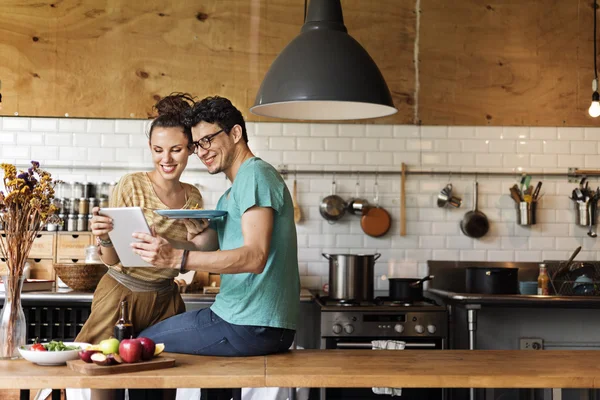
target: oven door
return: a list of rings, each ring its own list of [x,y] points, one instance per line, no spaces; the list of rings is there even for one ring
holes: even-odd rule
[[[359,337],[347,338],[335,338],[323,338],[322,342],[322,346],[327,349],[357,349],[372,350],[371,340],[401,340],[407,343],[403,351],[417,350],[431,350],[442,349],[446,346],[443,338],[423,338],[419,337],[393,338],[363,338]],[[371,388],[328,388],[326,389],[321,389],[321,400],[364,400],[377,399],[381,400],[391,398],[399,399],[397,396],[374,394]],[[446,390],[439,388],[403,388],[400,400],[440,400],[446,398]]]

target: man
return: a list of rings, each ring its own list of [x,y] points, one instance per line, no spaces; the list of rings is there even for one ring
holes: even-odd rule
[[[221,287],[213,305],[209,308],[185,313],[167,319],[139,333],[164,344],[168,352],[225,356],[249,356],[270,354],[287,350],[293,341],[299,312],[299,279],[296,230],[293,218],[293,205],[289,191],[276,169],[253,154],[249,148],[245,122],[239,110],[227,99],[219,97],[209,97],[195,104],[185,122],[191,127],[196,153],[211,174],[224,173],[232,185],[221,197],[215,209],[229,212],[226,216],[212,220],[209,228],[205,229],[201,221],[187,221],[189,235],[197,251],[175,249],[162,237],[137,233],[133,236],[142,241],[132,243],[135,252],[152,265],[187,270],[207,271],[221,274]]]

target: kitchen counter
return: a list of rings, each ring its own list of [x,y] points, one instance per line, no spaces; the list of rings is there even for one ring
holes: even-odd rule
[[[375,351],[352,350],[298,350],[281,354],[256,357],[212,357],[165,353],[165,357],[176,358],[174,368],[118,374],[91,376],[75,372],[65,366],[44,367],[32,364],[24,360],[0,361],[0,389],[83,388],[173,388],[193,386],[203,388],[232,387],[374,387],[513,388],[596,388],[600,386],[600,367],[597,361],[597,351],[471,351],[464,350],[414,351],[379,350]]]
[[[542,307],[546,308],[550,307],[571,308],[600,308],[600,296],[553,296],[531,295],[494,295],[484,294],[462,293],[439,289],[432,289],[424,290],[424,296],[440,301],[445,304],[450,303],[454,304],[495,306],[500,307],[504,306],[531,307]]]
[[[77,292],[70,289],[65,289],[59,288],[51,291],[27,292],[22,292],[22,300],[24,304],[37,304],[46,305],[50,304],[54,305],[63,304],[67,305],[80,303],[81,304],[91,304],[93,296],[93,292]],[[216,294],[191,293],[182,293],[182,298],[186,304],[213,304]],[[312,302],[314,297],[308,289],[302,288],[300,292],[300,302]],[[0,292],[0,304],[4,302],[4,292]]]

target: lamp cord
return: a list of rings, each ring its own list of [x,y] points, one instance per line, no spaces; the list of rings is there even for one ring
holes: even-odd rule
[[[307,22],[306,21],[307,9],[307,0],[305,0],[304,3],[304,18],[303,23]]]
[[[596,81],[598,79],[597,70],[597,66],[596,57],[597,59],[596,46],[597,26],[597,11],[598,7],[597,4],[597,0],[595,0],[594,3],[594,38],[593,42],[594,46],[594,69],[595,77]]]

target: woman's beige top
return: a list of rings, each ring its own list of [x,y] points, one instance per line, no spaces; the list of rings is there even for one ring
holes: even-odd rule
[[[110,197],[110,207],[141,207],[149,226],[154,228],[157,234],[169,239],[181,241],[187,241],[187,230],[182,220],[163,217],[153,211],[159,209],[170,209],[159,198],[154,190],[151,180],[145,172],[138,172],[123,176],[115,187]],[[153,282],[176,277],[179,273],[179,269],[147,267],[124,267],[119,263],[109,267],[138,279],[148,282]],[[203,208],[203,200],[199,191],[195,186],[181,182],[185,189],[187,199],[183,209]]]

